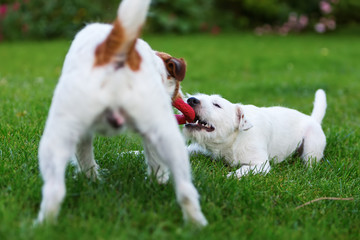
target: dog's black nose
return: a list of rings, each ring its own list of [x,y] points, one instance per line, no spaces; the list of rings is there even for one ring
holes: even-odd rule
[[[200,102],[197,98],[193,97],[192,97],[188,99],[187,98],[187,102],[191,107],[195,107],[195,106],[200,104]]]

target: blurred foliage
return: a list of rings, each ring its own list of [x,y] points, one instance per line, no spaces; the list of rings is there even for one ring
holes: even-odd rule
[[[90,3],[86,0],[49,0],[45,1],[35,0],[27,0],[27,1],[11,3],[4,9],[3,7],[3,14],[0,24],[0,29],[4,39],[14,39],[41,38],[68,37],[72,37],[80,28],[84,26],[84,20],[89,19],[95,20],[102,16],[101,4],[97,3]]]
[[[337,18],[338,23],[343,24],[356,24],[360,23],[360,1],[358,0],[340,0],[338,5],[336,9],[335,10],[335,14]]]
[[[360,0],[308,0],[304,1],[294,0],[174,0],[153,0],[145,30],[153,32],[171,32],[184,33],[204,31],[216,34],[222,31],[253,29],[258,26],[264,25],[279,26],[287,21],[291,13],[307,16],[310,23],[306,29],[311,29],[324,15],[320,8],[320,2],[324,1],[332,5],[331,16],[339,24],[351,24],[360,22]],[[114,19],[119,0],[98,1],[76,0],[23,0],[17,1],[1,0],[0,9],[0,39],[12,40],[17,39],[37,39],[63,37],[71,37],[87,23],[97,21],[110,22]]]

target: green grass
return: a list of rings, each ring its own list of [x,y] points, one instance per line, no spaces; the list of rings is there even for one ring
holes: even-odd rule
[[[32,222],[37,214],[41,197],[41,179],[38,168],[37,149],[49,108],[53,90],[56,84],[70,41],[7,43],[0,43],[0,239],[261,239],[358,239],[360,232],[360,130],[360,70],[359,65],[360,47],[358,35],[332,35],[326,36],[312,35],[280,37],[273,36],[257,37],[247,34],[215,36],[144,36],[153,48],[184,57],[188,63],[187,76],[183,83],[183,91],[191,93],[199,92],[220,94],[231,101],[262,106],[281,105],[297,109],[305,113],[311,112],[315,89],[322,88],[327,92],[328,108],[322,125],[328,141],[324,159],[320,164],[310,169],[305,168],[299,158],[290,158],[285,162],[274,166],[268,176],[252,175],[239,180],[225,178],[226,173],[233,170],[220,161],[214,162],[203,156],[191,157],[194,182],[201,195],[202,209],[210,224],[202,230],[183,224],[181,211],[175,200],[172,184],[161,186],[146,179],[146,167],[142,156],[120,156],[118,152],[141,149],[141,141],[134,133],[113,138],[95,138],[95,156],[101,168],[105,169],[102,182],[90,182],[82,175],[76,176],[73,168],[66,171],[67,196],[63,204],[57,225],[32,228]],[[296,210],[297,206],[320,197],[354,197],[354,201],[320,201]]]

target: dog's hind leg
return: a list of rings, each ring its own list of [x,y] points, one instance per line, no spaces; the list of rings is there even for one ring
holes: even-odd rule
[[[303,151],[301,155],[301,157],[306,165],[311,167],[314,163],[318,162],[322,159],[324,150],[326,145],[326,137],[323,131],[322,130],[320,125],[318,126],[310,125],[304,135]]]
[[[163,164],[154,147],[151,143],[152,142],[148,141],[144,140],[144,149],[145,157],[148,167],[148,175],[150,176],[152,175],[156,177],[158,183],[160,184],[164,184],[168,182],[170,173],[168,167]]]
[[[78,162],[80,166],[81,171],[83,171],[87,177],[95,181],[98,177],[98,166],[96,162],[95,161],[93,151],[93,138],[92,134],[85,134],[80,140],[77,145],[76,153],[76,157]]]
[[[193,184],[191,178],[190,164],[184,140],[179,130],[175,119],[172,113],[171,105],[159,104],[154,104],[148,107],[145,103],[140,110],[138,104],[136,108],[130,106],[127,110],[127,112],[131,119],[134,119],[134,127],[143,137],[146,147],[151,146],[155,153],[152,157],[158,156],[159,162],[160,162],[169,169],[173,177],[177,199],[183,211],[184,219],[202,226],[206,225],[207,221],[201,211],[198,193]],[[164,96],[164,99],[160,99],[158,102],[166,103],[168,100]],[[149,163],[156,158],[150,158]]]
[[[148,135],[157,154],[160,158],[163,164],[169,168],[173,176],[177,198],[178,201],[183,211],[184,219],[203,226],[207,224],[207,222],[201,211],[201,208],[199,202],[199,196],[197,191],[192,183],[190,165],[184,142],[184,141],[174,122],[174,128],[168,128],[161,131],[157,128],[158,134],[152,134]]]
[[[48,119],[45,130],[40,142],[39,151],[39,160],[40,170],[44,183],[42,189],[42,200],[37,221],[38,224],[44,221],[54,221],[58,214],[61,203],[65,196],[66,191],[65,184],[65,170],[68,162],[75,153],[75,147],[78,140],[78,136],[80,136],[75,125],[66,123],[66,121],[59,116],[53,116]]]

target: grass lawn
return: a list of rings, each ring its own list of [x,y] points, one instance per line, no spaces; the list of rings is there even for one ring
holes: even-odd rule
[[[201,196],[202,209],[209,222],[209,227],[198,229],[183,223],[181,211],[175,200],[175,195],[171,184],[162,186],[145,179],[146,167],[142,156],[118,155],[123,151],[142,149],[140,138],[132,133],[112,138],[97,137],[95,141],[95,156],[104,173],[102,182],[91,182],[82,175],[76,176],[74,169],[69,167],[66,173],[67,195],[62,207],[57,225],[32,228],[32,222],[38,214],[42,182],[38,168],[37,149],[52,97],[70,41],[0,43],[0,239],[358,239],[360,235],[360,87],[360,38],[354,35],[306,35],[282,37],[272,36],[258,37],[248,34],[226,34],[217,36],[196,35],[192,36],[144,36],[153,48],[184,57],[188,63],[187,76],[183,83],[184,92],[218,93],[231,101],[262,106],[281,105],[297,109],[307,114],[311,113],[315,90],[322,87],[327,93],[328,109],[322,125],[328,140],[324,160],[313,168],[305,168],[299,158],[291,158],[278,165],[273,165],[271,171],[267,176],[251,175],[240,180],[224,178],[227,172],[234,170],[220,161],[214,162],[203,156],[191,157],[194,182]],[[353,201],[323,200],[295,210],[298,205],[320,197],[354,197]]]

